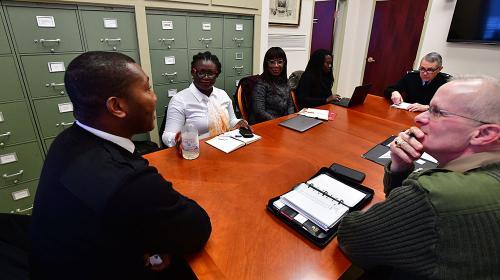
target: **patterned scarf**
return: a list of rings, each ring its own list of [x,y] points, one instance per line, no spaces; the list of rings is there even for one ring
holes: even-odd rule
[[[208,107],[208,116],[209,120],[208,124],[209,132],[210,136],[216,136],[230,130],[229,119],[228,111],[221,107],[220,104],[217,104],[215,97],[212,93],[209,98]]]

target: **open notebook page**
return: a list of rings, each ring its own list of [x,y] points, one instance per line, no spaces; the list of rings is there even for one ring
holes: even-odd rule
[[[281,196],[280,199],[283,203],[290,207],[304,216],[326,231],[330,228],[341,218],[348,212],[349,208],[342,204],[320,193],[307,185],[302,183],[293,190]]]

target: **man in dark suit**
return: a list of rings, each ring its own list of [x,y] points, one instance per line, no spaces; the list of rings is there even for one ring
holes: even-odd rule
[[[35,200],[31,233],[32,247],[31,259],[32,277],[36,279],[161,279],[168,277],[175,279],[183,276],[194,277],[181,255],[199,250],[207,241],[211,232],[210,220],[207,214],[195,201],[183,196],[174,190],[171,183],[167,181],[137,153],[131,140],[132,135],[149,131],[154,128],[156,96],[151,88],[149,78],[135,61],[124,54],[107,52],[88,52],[77,57],[69,65],[65,74],[65,84],[74,109],[76,123],[61,133],[52,144],[44,164]]]
[[[450,77],[450,75],[440,72],[442,69],[442,56],[434,51],[422,57],[418,71],[410,71],[400,80],[394,85],[389,86],[384,93],[385,97],[391,100],[394,104],[399,104],[403,102],[411,103],[408,108],[409,111],[421,112],[428,109],[430,101],[440,86],[447,82]]]

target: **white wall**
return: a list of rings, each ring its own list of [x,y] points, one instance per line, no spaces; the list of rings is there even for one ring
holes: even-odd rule
[[[300,22],[299,26],[289,26],[291,27],[273,25],[269,26],[268,33],[270,35],[289,35],[294,36],[301,35],[305,37],[304,47],[296,48],[284,48],[287,56],[288,64],[287,72],[289,76],[293,71],[300,70],[304,70],[309,59],[311,38],[312,34],[312,21],[314,13],[314,0],[302,0],[302,5],[301,9]],[[269,14],[269,5],[269,0],[262,0],[262,13],[264,19],[264,14]],[[274,45],[269,45],[264,49],[262,51],[262,60],[265,54],[265,53],[269,47],[277,46],[282,47],[281,43]],[[267,34],[264,35],[262,31],[262,41],[268,42]],[[262,42],[261,45],[265,45]]]
[[[425,23],[423,36],[417,57],[421,57],[427,53],[434,51],[440,53],[443,57],[443,71],[452,75],[463,74],[485,74],[500,78],[500,46],[458,43],[450,43],[446,42],[449,28],[452,18],[456,0],[431,0],[430,7],[427,12],[428,17]],[[418,65],[419,61],[417,61],[416,66]]]

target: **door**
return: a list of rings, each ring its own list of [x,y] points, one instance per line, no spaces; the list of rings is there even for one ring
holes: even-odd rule
[[[312,39],[311,46],[311,54],[318,49],[325,49],[331,51],[333,46],[333,32],[335,17],[336,0],[330,0],[326,1],[316,1],[315,5],[313,23]]]
[[[371,93],[382,96],[386,87],[397,82],[407,71],[412,69],[415,60],[424,21],[425,14],[428,4],[428,0],[391,0],[387,1],[376,1],[375,11],[373,19],[369,45],[366,61],[363,84],[372,83],[372,88]]]

